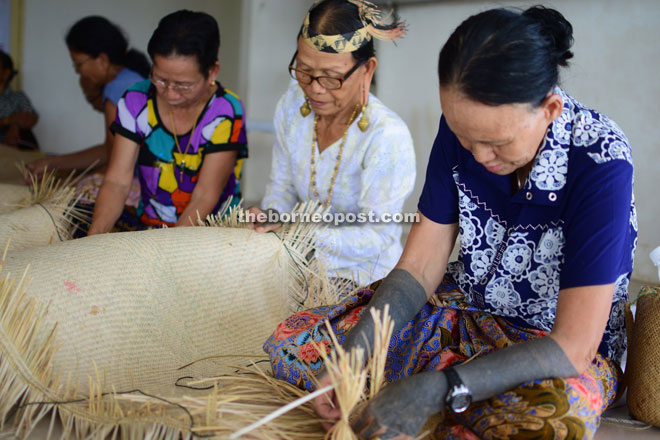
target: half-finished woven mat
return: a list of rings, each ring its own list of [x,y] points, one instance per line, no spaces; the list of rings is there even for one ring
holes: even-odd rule
[[[247,229],[194,227],[166,229],[101,235],[8,253],[2,273],[21,276],[29,264],[27,295],[50,305],[41,330],[48,333],[57,323],[57,340],[60,345],[52,361],[62,378],[72,376],[74,383],[81,381],[79,391],[86,392],[88,377],[101,373],[106,391],[138,388],[150,394],[172,395],[180,391],[174,385],[181,376],[206,377],[220,373],[227,364],[236,364],[241,359],[213,359],[197,363],[185,370],[176,370],[181,366],[208,356],[243,354],[250,358],[262,357],[262,345],[278,323],[290,313],[289,291],[293,289],[289,257],[283,243],[273,234],[260,234]]]
[[[209,405],[235,401],[233,396],[175,386],[233,371],[234,366],[265,358],[261,346],[279,322],[323,289],[325,270],[308,261],[317,225],[289,225],[276,234],[260,234],[248,229],[221,227],[191,227],[107,234],[6,253],[0,275],[0,423],[13,423],[18,437],[28,434],[36,422],[52,409],[60,417],[66,433],[78,438],[100,437],[119,429],[125,438],[188,438],[198,429],[205,430],[215,422],[197,413],[199,399],[209,399]],[[255,401],[244,398],[228,411],[241,423],[255,417],[249,413]],[[280,385],[273,388],[273,396],[259,395],[277,406]],[[188,401],[190,395],[198,395],[196,402]]]

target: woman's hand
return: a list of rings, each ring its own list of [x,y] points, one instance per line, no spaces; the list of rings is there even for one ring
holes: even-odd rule
[[[276,231],[281,228],[282,224],[278,222],[272,223],[268,221],[268,213],[264,212],[264,211],[257,207],[253,206],[253,207],[248,208],[249,220],[255,220],[250,222],[249,227],[259,232],[263,233],[271,231]],[[274,209],[269,211],[277,213]]]
[[[334,388],[329,391],[315,398],[312,402],[313,407],[317,414],[324,419],[327,420],[337,421],[340,417],[341,413],[339,408],[334,389]],[[317,390],[333,384],[330,378],[331,377],[324,372],[318,377],[318,382]],[[327,431],[332,427],[334,423],[326,422],[320,422]]]
[[[410,376],[388,385],[373,399],[369,403],[356,422],[353,423],[352,428],[359,438],[368,439],[378,436],[383,440],[389,439],[402,440],[412,439],[417,436],[430,416],[441,411],[444,407],[444,401],[447,390],[447,383],[443,373],[439,371],[429,371]]]
[[[44,172],[48,169],[53,169],[55,168],[52,163],[53,158],[46,158],[26,163],[25,167],[27,171],[35,176],[35,177],[40,178]],[[30,183],[28,176],[26,176],[26,184]]]

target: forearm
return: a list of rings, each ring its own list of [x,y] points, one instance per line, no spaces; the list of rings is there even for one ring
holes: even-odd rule
[[[574,377],[580,375],[557,342],[549,336],[514,345],[493,352],[469,362],[457,366],[455,370],[472,393],[474,401],[487,399],[512,389],[525,382],[542,379]]]
[[[114,182],[106,179],[101,187],[96,201],[91,225],[89,229],[88,235],[110,232],[123,210],[126,199],[130,190],[130,184],[127,185]]]
[[[343,344],[344,348],[362,347],[368,353],[372,352],[374,333],[374,322],[369,309],[382,310],[389,304],[389,313],[394,327],[393,334],[395,334],[418,313],[428,299],[426,292],[422,286],[408,271],[400,269],[394,269],[383,281],[369,303],[368,309],[363,312],[360,320],[347,336]]]
[[[48,167],[52,169],[69,170],[83,170],[96,162],[97,166],[103,165],[107,163],[105,144],[97,145],[78,152],[63,155],[53,156],[46,159]]]
[[[33,113],[25,112],[17,112],[19,113],[14,113],[4,118],[0,119],[0,126],[8,126],[15,125],[22,129],[30,129],[37,123],[38,119],[37,115]]]
[[[213,210],[218,202],[217,197],[216,199],[197,197],[193,194],[191,200],[180,216],[176,224],[177,227],[182,226],[194,226],[198,224],[198,219],[205,220],[208,215],[212,213]]]

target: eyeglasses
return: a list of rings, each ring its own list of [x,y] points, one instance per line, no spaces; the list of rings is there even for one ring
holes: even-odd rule
[[[71,63],[74,69],[74,70],[78,71],[84,64],[94,58],[92,57],[87,57],[87,58],[81,61]]]
[[[328,90],[335,90],[339,89],[343,86],[343,82],[347,80],[357,69],[366,62],[363,60],[358,62],[342,77],[320,76],[313,76],[308,73],[292,67],[298,52],[296,50],[288,68],[290,76],[301,84],[307,85],[311,84],[315,79],[320,86]]]
[[[176,92],[182,94],[190,93],[194,88],[199,81],[192,83],[171,82],[158,78],[154,77],[152,72],[150,76],[150,80],[155,87],[164,91],[168,89],[171,89]]]

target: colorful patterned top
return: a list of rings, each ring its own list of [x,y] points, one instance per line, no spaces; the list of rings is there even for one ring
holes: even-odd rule
[[[141,188],[141,198],[138,208],[138,214],[143,223],[150,225],[174,225],[189,202],[197,181],[205,155],[222,151],[238,150],[237,161],[214,211],[230,196],[240,200],[240,177],[242,160],[248,156],[242,103],[236,95],[219,85],[217,91],[209,100],[198,119],[194,132],[178,135],[179,145],[189,147],[188,151],[178,152],[173,134],[163,124],[156,105],[156,89],[148,79],[130,87],[118,103],[116,117],[110,128],[113,133],[121,135],[137,143],[140,147],[137,164]]]
[[[425,184],[419,203],[419,210],[432,221],[443,224],[459,223],[461,242],[459,261],[450,264],[449,271],[457,281],[468,302],[479,309],[501,316],[518,325],[550,331],[554,322],[559,291],[565,288],[616,283],[609,320],[598,351],[618,363],[626,345],[624,311],[637,236],[637,224],[633,193],[633,166],[630,146],[622,130],[607,117],[588,108],[556,88],[563,101],[563,113],[549,126],[525,185],[515,193],[511,176],[501,176],[488,172],[459,142],[443,118],[430,157]]]

